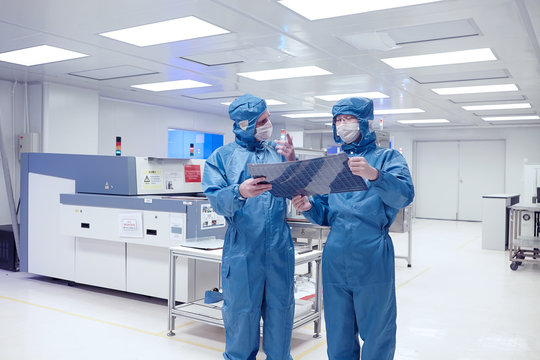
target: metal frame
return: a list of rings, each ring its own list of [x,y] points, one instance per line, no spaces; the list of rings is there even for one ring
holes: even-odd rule
[[[412,267],[412,203],[406,207],[402,209],[405,215],[403,226],[403,228],[398,231],[392,231],[392,225],[389,232],[397,232],[401,233],[408,232],[408,244],[407,255],[395,255],[395,259],[405,259],[407,262],[407,267]]]
[[[7,153],[4,147],[4,141],[0,122],[0,159],[1,159],[5,185],[8,205],[9,207],[11,222],[14,238],[16,255],[18,259],[20,252],[19,226],[15,204],[9,166],[7,158]],[[16,263],[16,267],[18,271],[18,266]]]
[[[395,255],[395,258],[401,259],[405,259],[407,262],[407,267],[412,267],[412,225],[413,224],[409,225],[408,234],[408,251],[406,256],[404,255]]]
[[[540,204],[530,204],[522,205],[518,204],[510,207],[509,241],[508,247],[509,253],[510,268],[515,271],[521,265],[526,262],[531,263],[540,263],[540,241],[539,230],[540,208]],[[531,220],[536,228],[534,231],[534,236],[522,236],[522,216],[525,211],[533,213],[533,217]]]
[[[175,317],[182,317],[205,323],[212,325],[223,327],[223,323],[220,306],[209,304],[205,304],[203,299],[176,305],[176,259],[179,257],[185,257],[191,259],[221,263],[222,259],[222,249],[212,250],[204,250],[186,247],[179,246],[170,248],[169,263],[169,287],[168,310],[168,336],[174,336],[175,322]],[[312,250],[301,254],[296,254],[295,259],[295,265],[299,265],[314,262],[316,263],[315,306],[310,312],[295,319],[293,323],[293,329],[300,327],[312,321],[314,322],[314,338],[320,337],[321,325],[322,301],[322,287],[321,280],[322,272],[321,268],[322,250]]]

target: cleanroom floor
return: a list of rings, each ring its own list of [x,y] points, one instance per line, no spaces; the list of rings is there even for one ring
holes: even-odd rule
[[[515,271],[510,270],[507,252],[481,250],[481,223],[415,219],[413,223],[413,249],[412,268],[407,268],[405,260],[396,259],[396,279],[398,310],[398,328],[396,360],[473,360],[540,359],[540,264],[526,264]],[[0,360],[47,359],[116,359],[172,359],[219,359],[224,348],[224,329],[178,318],[176,337],[167,337],[167,301],[83,285],[69,286],[63,281],[25,273],[0,270]],[[292,352],[293,359],[326,359],[325,334],[317,340],[312,337],[313,323],[293,331]],[[405,254],[407,234],[393,234],[397,254]],[[261,351],[256,359],[266,359]]]

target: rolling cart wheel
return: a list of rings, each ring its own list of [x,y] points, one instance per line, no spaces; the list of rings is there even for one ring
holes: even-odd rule
[[[519,265],[518,266],[517,262],[512,262],[510,265],[510,269],[514,271],[516,271],[517,270]]]

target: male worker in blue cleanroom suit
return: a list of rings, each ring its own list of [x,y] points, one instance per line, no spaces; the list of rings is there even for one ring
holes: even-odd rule
[[[264,178],[252,178],[247,165],[251,163],[276,163],[296,159],[290,136],[286,141],[267,141],[272,133],[272,125],[268,119],[269,115],[265,100],[246,93],[229,106],[229,116],[234,122],[235,141],[218,148],[206,161],[202,183],[203,190],[215,211],[226,218],[228,227],[225,237],[222,261],[222,282],[224,303],[222,311],[226,334],[226,346],[224,358],[230,360],[240,360],[255,359],[259,348],[261,315],[264,322],[263,331],[263,348],[268,360],[289,360],[294,310],[294,249],[289,227],[286,221],[287,207],[286,198],[277,198],[268,192],[272,186],[264,182]]]
[[[293,197],[293,205],[312,222],[332,227],[323,251],[322,268],[324,311],[327,335],[327,351],[330,360],[347,360],[360,359],[360,349],[358,335],[364,340],[361,353],[361,360],[390,360],[394,357],[396,337],[396,315],[394,249],[388,231],[398,211],[412,202],[414,195],[414,188],[406,161],[398,151],[379,147],[375,145],[376,135],[370,128],[368,120],[373,120],[373,101],[366,98],[346,98],[337,102],[332,109],[334,122],[333,127],[335,141],[342,144],[342,148],[349,156],[348,164],[353,174],[362,176],[366,181],[369,190],[315,196],[310,200],[304,196]]]

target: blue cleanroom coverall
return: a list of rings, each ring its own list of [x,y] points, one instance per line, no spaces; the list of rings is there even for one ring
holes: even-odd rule
[[[225,359],[236,360],[255,359],[259,348],[261,315],[264,322],[263,331],[263,349],[269,360],[291,360],[290,348],[294,310],[294,249],[289,227],[286,221],[287,206],[285,198],[276,198],[267,191],[255,197],[244,199],[239,192],[239,185],[251,176],[247,163],[274,163],[286,161],[284,157],[276,152],[274,141],[256,141],[254,136],[257,119],[267,109],[264,100],[248,94],[238,99],[230,105],[229,114],[234,123],[235,141],[219,148],[206,161],[202,182],[203,190],[215,211],[226,218],[228,228],[225,237],[222,262],[222,282],[224,302],[222,311],[226,334]]]
[[[392,360],[395,353],[396,315],[394,249],[388,231],[398,211],[412,202],[414,195],[413,185],[406,161],[398,151],[379,147],[375,145],[376,135],[369,128],[369,120],[373,119],[373,102],[368,98],[349,98],[338,101],[332,110],[334,119],[341,114],[354,115],[359,121],[362,136],[360,141],[346,144],[337,136],[335,123],[333,127],[335,141],[343,144],[342,148],[350,157],[363,156],[372,167],[379,171],[379,177],[373,181],[366,180],[369,190],[314,196],[310,201],[313,208],[303,213],[311,222],[332,226],[323,252],[322,271],[324,308],[329,360],[351,360],[360,358],[359,334],[363,341],[361,360]]]

